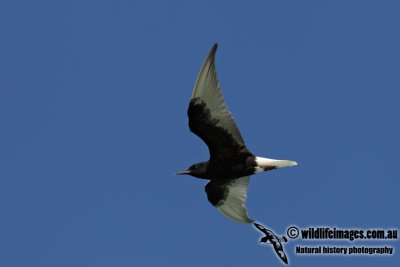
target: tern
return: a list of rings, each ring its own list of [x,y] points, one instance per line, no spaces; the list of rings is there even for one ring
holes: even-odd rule
[[[189,127],[191,131],[203,140],[208,147],[210,156],[209,160],[197,163],[190,166],[187,170],[175,173],[181,175],[190,175],[198,178],[211,180],[206,184],[205,189],[209,202],[219,210],[225,216],[235,221],[245,223],[250,223],[255,222],[248,215],[246,206],[247,192],[249,183],[250,175],[283,167],[298,165],[295,161],[273,159],[255,156],[246,146],[237,126],[224,100],[217,75],[215,63],[215,57],[218,45],[219,44],[215,44],[210,51],[203,64],[197,77],[187,112],[189,119]]]

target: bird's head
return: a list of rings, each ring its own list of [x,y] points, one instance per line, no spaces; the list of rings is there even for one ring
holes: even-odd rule
[[[188,170],[178,172],[175,174],[180,175],[190,175],[199,178],[207,178],[207,174],[208,162],[202,162],[191,165]]]

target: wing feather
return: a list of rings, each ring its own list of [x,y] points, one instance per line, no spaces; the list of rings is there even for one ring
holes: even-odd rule
[[[221,213],[232,220],[245,223],[250,223],[254,221],[249,218],[247,209],[245,203],[246,203],[248,186],[250,177],[246,176],[247,177],[243,177],[231,180],[213,180],[208,183],[205,188],[208,198],[211,204],[215,206]]]
[[[217,44],[215,44],[208,55],[202,66],[196,81],[189,106],[188,112],[189,122],[189,127],[192,132],[200,137],[207,145],[209,149],[211,158],[225,158],[230,155],[240,152],[250,153],[247,149],[237,126],[228,108],[225,103],[220,86],[216,71],[215,62],[215,56],[217,49]]]

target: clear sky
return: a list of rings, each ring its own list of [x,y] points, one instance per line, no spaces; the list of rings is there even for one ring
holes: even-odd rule
[[[226,101],[249,148],[259,156],[296,160],[299,166],[255,175],[251,180],[247,207],[251,216],[281,236],[292,224],[302,228],[320,225],[343,228],[400,228],[399,202],[400,98],[400,3],[395,1],[106,1],[0,1],[0,266],[58,266],[246,266],[283,266],[270,246],[259,246],[260,234],[252,226],[229,221],[208,203],[204,190],[205,181],[186,176],[174,176],[174,172],[183,170],[193,163],[208,159],[208,150],[199,138],[188,131],[186,111],[196,76],[205,57],[214,43],[218,41],[217,68]],[[297,245],[388,245],[400,250],[399,241],[341,242],[337,241],[309,242],[296,239],[284,244],[291,266],[400,266],[399,252],[394,256],[299,256],[293,251]]]

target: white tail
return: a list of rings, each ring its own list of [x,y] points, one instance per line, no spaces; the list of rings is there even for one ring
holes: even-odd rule
[[[260,157],[256,157],[256,159],[255,160],[258,168],[256,168],[256,172],[263,171],[266,169],[277,168],[293,166],[296,166],[298,162],[286,160],[280,160],[265,158]]]

